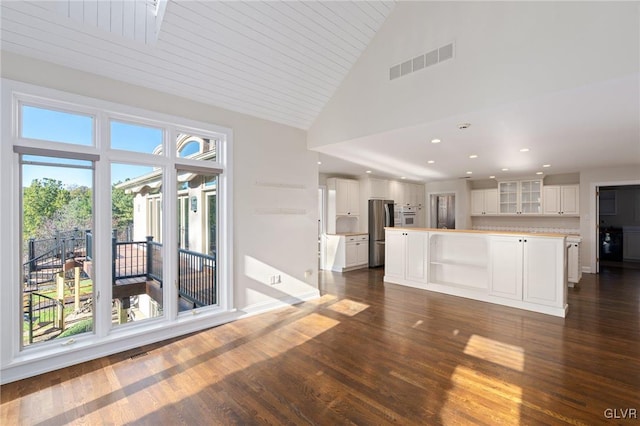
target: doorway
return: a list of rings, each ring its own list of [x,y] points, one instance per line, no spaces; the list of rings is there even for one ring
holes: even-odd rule
[[[318,253],[319,267],[322,267],[324,258],[323,253],[322,245],[322,241],[323,235],[325,231],[326,209],[326,199],[325,194],[326,190],[326,186],[322,185],[318,189]]]
[[[443,193],[441,194],[430,194],[430,214],[429,227],[439,229],[455,229],[455,193]]]
[[[640,269],[640,185],[601,185],[596,188],[597,234],[595,239],[597,243],[596,258],[596,271],[600,272],[601,268],[627,268]]]

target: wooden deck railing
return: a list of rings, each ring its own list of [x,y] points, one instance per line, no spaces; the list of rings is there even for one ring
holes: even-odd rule
[[[112,235],[112,282],[115,286],[116,281],[134,278],[143,278],[148,281],[153,280],[163,286],[163,266],[162,243],[153,241],[153,237],[149,236],[143,241],[118,241],[115,231]],[[180,297],[192,302],[195,307],[207,306],[217,304],[216,260],[215,256],[187,250],[179,249],[178,276],[178,288]],[[82,239],[87,260],[93,260],[93,236],[91,231],[86,231]],[[31,266],[41,259],[30,259],[25,264],[25,279],[29,280]],[[62,253],[62,262],[56,261],[56,266],[61,267],[60,263],[64,264],[64,258],[66,251],[63,240],[61,249],[56,246],[52,250]],[[75,236],[72,243],[74,248],[79,246]],[[54,272],[47,271],[51,276]]]

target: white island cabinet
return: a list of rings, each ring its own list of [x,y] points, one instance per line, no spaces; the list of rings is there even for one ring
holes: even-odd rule
[[[566,293],[565,289],[567,264],[564,238],[539,237],[528,235],[506,236],[490,236],[490,294],[499,297],[520,301],[537,311],[551,314],[563,312],[566,305]]]
[[[387,228],[386,233],[386,248],[385,281],[517,308],[563,317],[567,311],[566,291],[567,287],[567,254],[564,234],[521,234],[517,233],[409,228]]]
[[[410,286],[422,288],[426,288],[427,276],[426,272],[427,268],[428,236],[427,232],[386,229],[385,237],[385,281],[388,281]]]

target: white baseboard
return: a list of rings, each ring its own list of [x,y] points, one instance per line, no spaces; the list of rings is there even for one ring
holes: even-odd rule
[[[582,273],[592,273],[591,271],[591,267],[589,266],[583,266],[581,267]]]
[[[239,310],[240,315],[239,318],[244,318],[266,312],[276,309],[298,304],[307,301],[316,299],[320,297],[319,290],[315,289],[309,292],[294,296],[288,296],[281,299],[267,301],[251,305]]]

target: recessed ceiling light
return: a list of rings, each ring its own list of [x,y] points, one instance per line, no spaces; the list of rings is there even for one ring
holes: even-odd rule
[[[439,139],[433,139],[432,138],[431,143],[436,144],[441,142],[441,140]]]
[[[320,165],[323,163],[320,161],[318,161],[317,164]]]
[[[535,173],[537,174],[535,175],[541,175],[544,173],[540,171],[539,171]]]
[[[496,177],[493,175],[488,177],[491,179],[494,179]]]
[[[401,176],[401,179],[405,179],[407,178],[403,176],[402,178]]]
[[[522,148],[521,147],[520,152],[528,152],[531,150],[528,148]]]
[[[433,164],[436,162],[433,160],[428,160],[427,163],[429,164]]]
[[[478,155],[474,154],[468,156],[470,157],[468,158],[473,159],[478,158]]]
[[[503,168],[500,170],[504,171],[508,171],[510,169],[506,168]]]
[[[545,164],[541,167],[546,168],[551,167],[551,165],[549,164]]]
[[[371,170],[367,170],[366,173],[369,174],[373,172]]]
[[[467,171],[466,174],[471,174],[474,172],[471,171]]]

